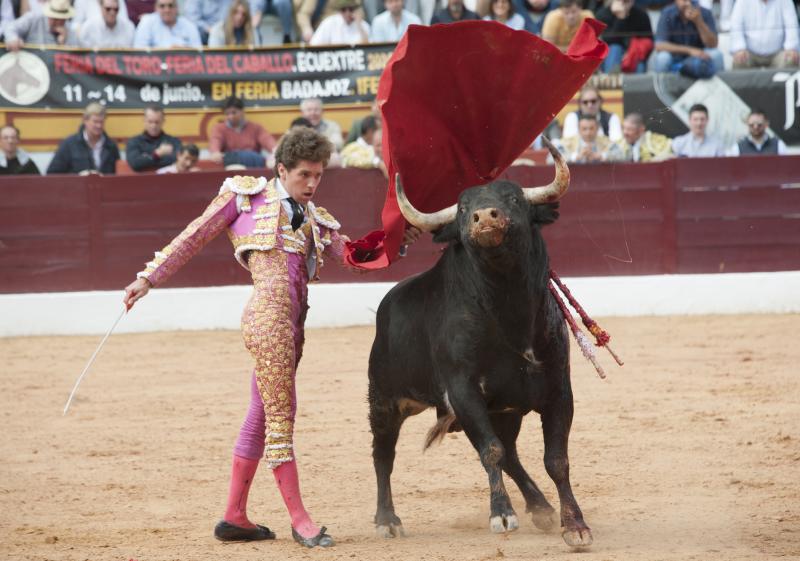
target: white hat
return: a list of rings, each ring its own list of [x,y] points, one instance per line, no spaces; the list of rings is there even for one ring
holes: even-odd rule
[[[67,20],[73,18],[75,13],[70,1],[71,0],[49,0],[43,9],[43,14],[49,18]]]

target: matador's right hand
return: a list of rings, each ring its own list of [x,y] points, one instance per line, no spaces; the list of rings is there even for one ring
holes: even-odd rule
[[[123,301],[129,311],[135,303],[137,301],[146,295],[152,287],[150,281],[145,278],[138,278],[125,288],[125,296]]]

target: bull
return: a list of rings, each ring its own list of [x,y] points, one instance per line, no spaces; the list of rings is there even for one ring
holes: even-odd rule
[[[573,494],[569,477],[568,440],[573,414],[568,335],[562,313],[548,289],[548,257],[540,228],[558,218],[557,202],[569,186],[569,171],[561,155],[547,142],[556,164],[556,176],[550,185],[523,189],[511,181],[498,181],[464,190],[455,205],[430,215],[416,210],[406,198],[399,175],[396,182],[397,201],[407,222],[434,235],[434,241],[449,244],[434,268],[397,284],[382,300],[377,313],[376,333],[369,360],[369,418],[373,439],[373,458],[377,481],[376,529],[380,537],[405,535],[394,507],[390,483],[399,431],[406,418],[436,407],[438,420],[429,433],[425,447],[453,430],[462,430],[476,450],[488,476],[490,492],[490,530],[497,533],[516,530],[519,523],[503,482],[503,471],[518,485],[535,526],[548,531],[556,525],[555,511],[519,461],[516,443],[523,417],[533,410],[540,415],[544,442],[544,464],[557,489],[561,506],[560,519],[563,540],[572,547],[590,546],[593,537]]]

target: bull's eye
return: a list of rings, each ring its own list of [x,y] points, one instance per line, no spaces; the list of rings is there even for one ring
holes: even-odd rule
[[[459,212],[463,214],[467,210],[463,206],[459,208]]]
[[[510,199],[511,204],[516,205],[518,201],[518,200],[516,196],[511,196]]]

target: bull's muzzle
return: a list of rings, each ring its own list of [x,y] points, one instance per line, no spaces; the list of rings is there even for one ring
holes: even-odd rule
[[[478,245],[485,248],[498,247],[503,241],[509,225],[509,220],[503,212],[495,208],[485,208],[474,211],[471,218],[470,229],[470,238]]]

